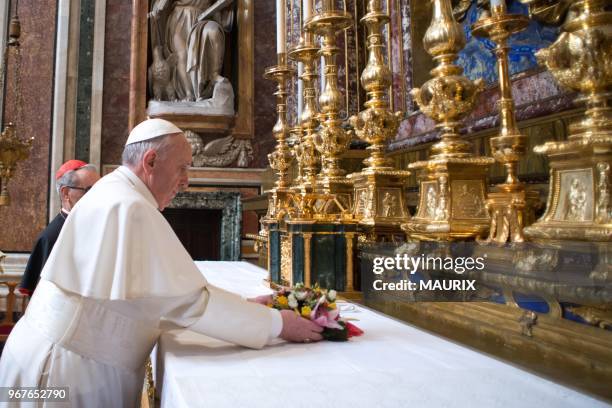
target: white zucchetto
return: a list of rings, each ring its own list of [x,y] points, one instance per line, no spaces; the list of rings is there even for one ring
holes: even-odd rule
[[[171,134],[183,133],[182,130],[172,123],[166,120],[157,118],[148,119],[135,126],[130,133],[125,145],[127,145],[152,139],[158,137]]]

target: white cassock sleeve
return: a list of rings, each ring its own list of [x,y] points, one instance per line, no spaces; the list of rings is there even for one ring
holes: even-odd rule
[[[162,315],[165,323],[163,328],[169,328],[166,324],[174,325],[192,330],[218,339],[256,349],[261,348],[279,336],[282,329],[282,318],[279,311],[262,305],[244,300],[241,296],[224,290],[208,284],[206,288],[184,298],[172,301],[168,299]]]

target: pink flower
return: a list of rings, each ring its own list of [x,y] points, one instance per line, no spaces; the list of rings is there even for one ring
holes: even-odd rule
[[[344,329],[337,321],[339,317],[339,311],[336,309],[328,309],[325,296],[322,296],[318,301],[316,305],[312,311],[310,315],[310,319],[318,325],[322,327],[334,329]]]

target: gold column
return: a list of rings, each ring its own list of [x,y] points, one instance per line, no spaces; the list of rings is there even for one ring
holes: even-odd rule
[[[361,76],[361,83],[368,95],[368,100],[365,104],[366,108],[356,116],[351,117],[351,123],[358,137],[369,143],[370,156],[363,163],[367,166],[363,171],[349,175],[349,179],[353,181],[355,202],[353,214],[359,221],[360,226],[366,231],[366,238],[372,241],[383,240],[393,240],[395,235],[403,235],[399,225],[409,217],[405,201],[405,184],[411,172],[395,170],[392,166],[390,160],[385,157],[385,143],[397,133],[403,112],[392,113],[389,107],[387,93],[392,81],[392,74],[384,58],[383,28],[389,21],[389,15],[383,11],[382,0],[368,0],[367,13],[360,21],[367,26],[368,38],[368,62]]]
[[[429,160],[412,163],[408,168],[418,170],[420,197],[417,214],[402,227],[411,238],[428,240],[450,240],[482,236],[488,230],[490,221],[485,205],[487,167],[495,161],[491,158],[474,156],[471,152],[471,143],[461,139],[459,134],[460,120],[472,110],[477,97],[483,88],[482,80],[473,82],[462,76],[462,68],[454,64],[457,54],[465,45],[465,37],[461,26],[453,18],[450,0],[433,0],[433,15],[432,22],[423,39],[424,47],[438,65],[430,73],[435,77],[428,81],[419,89],[413,89],[412,94],[423,112],[438,123],[437,127],[441,132],[441,141],[435,144],[431,150],[433,154]]]
[[[312,272],[311,260],[312,254],[312,233],[303,233],[304,245],[304,284],[309,288],[312,284],[311,280]]]
[[[350,14],[342,10],[336,10],[334,0],[323,0],[322,11],[305,22],[305,29],[320,36],[323,43],[319,53],[324,59],[325,66],[324,70],[325,82],[325,87],[319,98],[322,119],[321,128],[314,138],[314,143],[321,156],[321,170],[316,180],[318,192],[336,194],[337,200],[344,209],[350,208],[352,203],[352,185],[339,165],[341,154],[347,150],[352,137],[352,133],[342,128],[339,113],[341,106],[342,96],[338,88],[338,67],[336,63],[336,57],[339,50],[336,44],[336,37],[337,33],[352,26],[352,18]],[[334,208],[327,208],[326,212],[334,212]],[[337,208],[335,212],[343,212],[341,208]]]
[[[524,242],[523,228],[535,220],[535,211],[533,203],[537,202],[540,195],[536,192],[526,192],[524,184],[520,182],[517,175],[519,158],[526,152],[527,142],[526,137],[519,131],[515,117],[514,100],[512,94],[508,60],[509,48],[507,40],[512,35],[525,29],[529,23],[529,17],[518,14],[507,14],[505,3],[492,9],[492,17],[485,12],[472,28],[472,32],[476,36],[489,38],[497,44],[495,50],[499,80],[500,92],[499,108],[500,114],[500,128],[499,135],[490,140],[493,157],[505,166],[507,175],[506,182],[496,187],[498,191],[489,193],[486,205],[491,217],[489,236],[483,243],[492,243],[503,244],[508,241],[513,242]]]
[[[354,287],[353,270],[354,269],[353,260],[354,253],[353,248],[354,233],[346,233],[346,281],[345,290],[343,294],[346,298],[347,294],[351,297],[351,294],[355,293]]]
[[[571,126],[567,142],[548,142],[535,148],[534,152],[548,155],[551,171],[549,197],[545,213],[541,219],[524,231],[529,239],[563,239],[597,241],[612,241],[612,214],[610,180],[610,170],[612,163],[612,109],[609,104],[612,73],[612,11],[606,11],[610,1],[600,0],[573,1],[561,34],[555,43],[546,49],[540,50],[536,55],[540,63],[545,65],[561,84],[584,94],[578,101],[586,101],[586,110],[584,120]]]

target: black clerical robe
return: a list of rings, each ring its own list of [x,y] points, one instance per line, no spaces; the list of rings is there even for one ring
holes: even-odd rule
[[[42,232],[38,238],[30,256],[21,281],[19,287],[20,292],[30,294],[33,292],[39,280],[41,272],[57,239],[64,224],[66,214],[61,211]]]

